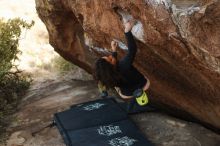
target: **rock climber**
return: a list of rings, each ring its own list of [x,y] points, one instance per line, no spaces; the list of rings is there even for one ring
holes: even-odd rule
[[[133,64],[137,50],[137,47],[133,36],[131,31],[133,27],[135,24],[135,20],[130,20],[125,23],[124,24],[125,28],[124,29],[125,35],[127,42],[128,47],[128,51],[125,56],[121,59],[117,61],[117,51],[118,45],[116,41],[112,41],[111,44],[112,55],[102,57],[97,60],[95,64],[94,77],[97,82],[98,82],[98,86],[101,93],[101,96],[104,97],[108,96],[107,89],[111,88],[115,88],[119,95],[126,101],[128,101],[127,108],[128,112],[131,112],[135,110],[142,109],[148,102],[148,98],[146,92],[150,85],[150,82],[148,78],[147,78],[138,71],[133,65]]]

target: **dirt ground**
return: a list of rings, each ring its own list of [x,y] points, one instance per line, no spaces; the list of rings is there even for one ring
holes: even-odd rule
[[[56,127],[51,128],[47,128],[34,136],[30,134],[47,125],[52,121],[54,113],[68,109],[71,105],[88,101],[98,99],[98,94],[97,87],[94,81],[90,80],[81,80],[82,76],[78,77],[71,76],[67,78],[61,77],[54,79],[47,79],[35,81],[25,97],[17,112],[13,115],[14,119],[13,122],[8,129],[9,137],[7,141],[7,146],[63,146],[65,145]],[[197,124],[180,120],[159,112],[146,112],[140,114],[132,115],[131,117],[144,134],[153,143],[157,146],[219,146],[220,142],[220,136],[209,130]]]

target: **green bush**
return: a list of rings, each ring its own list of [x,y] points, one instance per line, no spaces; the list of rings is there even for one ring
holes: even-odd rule
[[[19,42],[19,38],[23,29],[30,29],[34,22],[33,22],[29,24],[22,20],[18,18],[14,19],[12,19],[5,21],[2,19],[0,19],[0,137],[2,133],[3,134],[2,130],[4,130],[4,128],[8,123],[9,122],[5,120],[5,117],[13,112],[20,99],[21,95],[23,95],[25,91],[29,87],[31,79],[29,76],[23,74],[22,71],[18,70],[17,66],[13,64],[15,60],[19,58],[16,56],[20,53],[21,53],[18,48]]]
[[[58,72],[62,73],[61,74],[69,71],[72,70],[76,69],[76,66],[72,63],[66,60],[62,57],[61,56],[57,56],[51,61],[54,68],[58,70]]]

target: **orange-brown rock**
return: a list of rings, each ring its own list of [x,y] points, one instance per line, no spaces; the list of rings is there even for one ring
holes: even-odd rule
[[[220,10],[220,2],[213,0],[200,1],[196,0],[184,0],[186,1],[175,0],[168,2],[170,0],[67,0],[36,0],[36,8],[40,17],[45,24],[48,30],[51,44],[58,53],[63,57],[91,73],[94,62],[97,57],[107,53],[110,46],[110,41],[114,39],[118,41],[122,49],[119,50],[119,57],[123,55],[126,51],[122,21],[134,17],[138,22],[132,31],[137,40],[138,47],[138,51],[134,65],[145,75],[151,80],[151,85],[149,95],[154,103],[159,103],[164,107],[178,111],[183,111],[194,117],[203,123],[220,130]]]

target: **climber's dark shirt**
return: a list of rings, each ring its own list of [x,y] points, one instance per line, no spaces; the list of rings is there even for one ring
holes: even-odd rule
[[[131,32],[130,31],[126,33],[125,34],[127,40],[128,50],[127,55],[117,62],[117,68],[118,70],[122,75],[125,80],[125,82],[120,84],[118,87],[121,89],[121,92],[123,95],[130,96],[133,94],[134,90],[138,89],[139,88],[143,88],[147,81],[143,75],[132,65],[137,51],[137,47],[135,41]],[[113,52],[112,55],[113,57],[117,58],[117,52]]]

